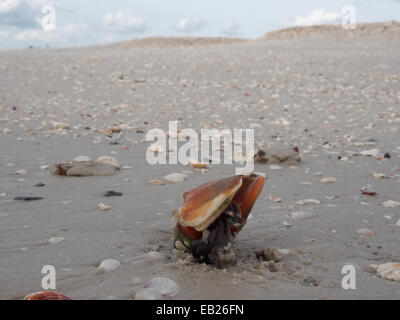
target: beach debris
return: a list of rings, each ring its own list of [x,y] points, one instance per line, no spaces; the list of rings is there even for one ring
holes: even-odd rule
[[[164,185],[167,183],[163,181],[158,179],[152,179],[154,180],[150,180],[149,182],[154,185]]]
[[[111,209],[113,207],[103,204],[105,203],[100,203],[99,205],[98,203],[98,208],[104,211],[107,211]]]
[[[32,201],[43,200],[43,198],[42,197],[30,196],[18,196],[13,198],[15,199],[13,200],[18,201]]]
[[[400,206],[400,202],[395,201],[391,200],[389,200],[382,203],[382,205],[386,208],[393,208],[399,206]]]
[[[208,164],[206,163],[200,163],[196,161],[192,160],[190,160],[188,164],[188,166],[190,166],[196,169],[206,169],[208,168]]]
[[[163,177],[163,179],[170,183],[172,183],[177,184],[182,182],[188,179],[188,175],[183,173],[173,173],[168,175],[167,175]]]
[[[14,173],[17,175],[25,175],[26,174],[26,170],[22,169],[18,170]]]
[[[52,123],[53,129],[58,130],[69,130],[73,128],[67,123],[63,122],[53,121]]]
[[[35,187],[44,187],[45,185],[46,184],[40,182],[36,184]]]
[[[57,244],[65,241],[65,238],[61,237],[53,237],[48,240],[49,244]]]
[[[318,281],[316,280],[311,276],[307,277],[302,281],[302,283],[305,287],[306,286],[318,286]]]
[[[296,203],[296,204],[301,205],[317,204],[318,204],[322,203],[318,200],[316,199],[304,199],[306,200],[301,200],[297,202]]]
[[[373,189],[371,185],[367,185],[369,186],[365,186],[360,189],[362,190],[360,190],[363,195],[374,196],[378,193]]]
[[[135,295],[135,300],[162,300],[163,298],[163,297],[159,291],[160,290],[158,290],[154,288],[141,288]]]
[[[232,246],[232,240],[239,233],[246,223],[251,210],[262,190],[266,179],[263,175],[253,174],[249,176],[235,176],[207,183],[188,192],[184,192],[184,206],[178,210],[174,211],[174,215],[176,219],[174,245],[177,250],[182,244],[198,261],[220,266],[234,262],[236,256]]]
[[[109,190],[111,191],[107,191],[102,195],[106,197],[112,197],[117,196],[119,197],[124,195],[122,194],[124,193],[115,191]]]
[[[323,178],[321,181],[321,183],[333,183],[337,182],[337,179],[333,177],[325,177],[327,178]]]
[[[390,159],[391,157],[390,153],[385,153],[384,156],[385,159]]]
[[[297,164],[301,161],[301,157],[299,154],[297,147],[291,148],[274,148],[265,150],[261,149],[256,152],[254,156],[254,161],[259,163],[276,164],[283,163],[292,165]]]
[[[357,229],[357,233],[362,235],[369,236],[374,236],[375,232],[374,234],[374,231],[368,228],[359,228],[361,229]]]
[[[73,161],[80,162],[88,162],[92,160],[90,157],[84,155],[82,156],[78,156],[73,159]]]
[[[360,155],[365,156],[371,156],[375,157],[379,155],[380,153],[381,152],[377,149],[368,149],[370,150],[365,150],[360,152]]]
[[[111,272],[117,269],[121,264],[118,260],[112,259],[106,259],[102,261],[98,268],[100,271],[105,272]]]
[[[314,217],[316,214],[315,212],[311,211],[299,211],[297,212],[291,212],[290,214],[292,219],[298,220],[299,219],[306,219]]]
[[[74,161],[70,162],[65,162],[53,164],[49,169],[54,175],[82,177],[85,176],[110,176],[115,174],[119,169],[114,165],[107,163],[101,163],[93,161],[85,162],[81,162]]]
[[[374,171],[371,171],[370,174],[376,179],[381,179],[390,178],[390,177],[383,173],[378,173]]]
[[[55,292],[49,291],[45,291],[43,292],[38,292],[29,294],[23,298],[25,299],[23,300],[72,300],[72,299],[62,294]]]
[[[144,288],[150,288],[158,290],[163,297],[171,297],[175,296],[179,293],[180,289],[179,285],[174,281],[168,278],[164,277],[156,277],[148,281],[144,286]]]
[[[377,265],[370,265],[369,267],[370,271],[376,272],[376,274],[384,279],[392,281],[400,282],[400,263],[394,262],[390,263],[388,263]]]
[[[267,199],[274,202],[278,203],[282,202],[282,199],[278,197],[273,195],[269,195]]]
[[[98,163],[104,164],[108,164],[113,166],[117,168],[118,169],[122,168],[121,167],[119,163],[114,157],[106,156],[100,156],[97,160]]]

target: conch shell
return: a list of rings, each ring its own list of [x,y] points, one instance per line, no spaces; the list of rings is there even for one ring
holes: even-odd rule
[[[191,191],[183,193],[184,203],[183,207],[174,212],[177,223],[175,229],[175,247],[184,247],[191,251],[195,257],[210,263],[221,264],[221,259],[225,261],[227,256],[232,256],[233,252],[231,244],[233,237],[241,231],[256,200],[262,191],[266,179],[263,175],[253,174],[249,176],[235,176],[207,183]],[[227,253],[221,255],[221,252]]]

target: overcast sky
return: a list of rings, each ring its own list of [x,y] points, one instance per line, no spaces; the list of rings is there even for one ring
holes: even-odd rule
[[[153,36],[219,36],[257,38],[269,31],[295,25],[307,25],[327,23],[341,23],[343,6],[352,5],[356,10],[356,22],[400,21],[400,0],[240,0],[82,0],[0,0],[0,48],[21,48],[31,46],[39,46],[64,47],[104,43]],[[41,11],[48,3],[55,8],[55,29],[50,20],[43,20],[51,11]]]

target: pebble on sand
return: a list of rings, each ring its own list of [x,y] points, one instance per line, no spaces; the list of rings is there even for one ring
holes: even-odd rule
[[[112,259],[106,259],[102,261],[99,267],[99,270],[105,272],[110,272],[116,270],[121,264],[118,260]]]
[[[70,130],[71,128],[71,127],[68,123],[53,121],[52,123],[53,129],[58,130]]]

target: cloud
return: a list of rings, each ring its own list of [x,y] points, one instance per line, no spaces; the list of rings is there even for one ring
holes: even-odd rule
[[[40,20],[43,16],[41,10],[43,6],[50,3],[48,0],[0,0],[0,25],[10,26],[22,28],[40,28]]]
[[[148,18],[134,11],[119,11],[115,13],[108,13],[103,19],[103,26],[106,30],[116,32],[143,32],[147,29],[149,20]]]
[[[197,18],[187,19],[187,18],[181,20],[176,28],[177,31],[184,33],[193,33],[198,31],[202,29],[207,25],[207,21]]]
[[[235,23],[230,23],[226,24],[220,29],[221,33],[227,36],[235,36],[239,34],[239,30],[241,27],[242,26],[241,23],[237,23],[233,22]]]
[[[317,9],[309,14],[308,16],[299,16],[294,19],[289,20],[285,22],[284,21],[284,26],[288,27],[291,26],[309,26],[314,25],[329,24],[333,23],[338,22],[342,19],[342,14],[337,12],[328,12],[324,10],[326,9]]]
[[[30,29],[20,32],[14,36],[15,40],[27,42],[32,41],[36,42],[36,41],[48,43],[67,43],[84,39],[87,36],[88,26],[87,24],[69,24],[62,28],[58,28],[54,30],[48,31],[41,29]]]

